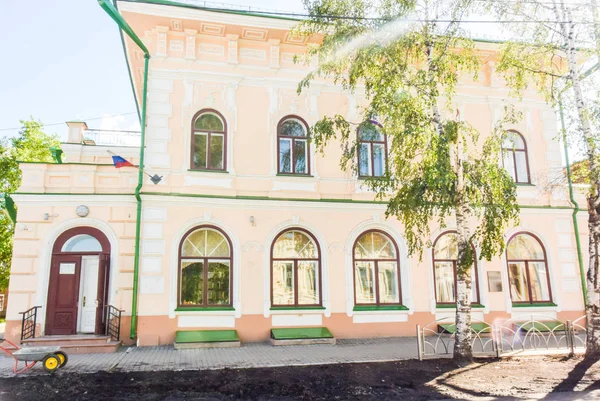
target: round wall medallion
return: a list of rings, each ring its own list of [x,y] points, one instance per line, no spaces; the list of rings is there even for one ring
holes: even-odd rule
[[[89,213],[89,209],[88,207],[84,205],[79,205],[76,210],[76,214],[80,217],[86,217]]]

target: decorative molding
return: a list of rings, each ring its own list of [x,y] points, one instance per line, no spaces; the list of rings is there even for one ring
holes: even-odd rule
[[[156,47],[156,57],[167,57],[167,33],[170,28],[162,26],[157,26],[156,29],[157,46]]]
[[[240,49],[239,53],[241,58],[256,60],[266,60],[266,51],[261,49],[247,48],[240,48]]]
[[[271,39],[269,40],[270,48],[270,67],[276,69],[280,67],[280,41],[276,39]]]
[[[239,35],[227,35],[228,43],[228,63],[233,64],[238,64],[238,45]]]
[[[173,19],[175,20],[171,20],[171,29],[174,31],[179,31],[179,32],[183,31],[183,25],[181,20],[177,20]]]
[[[175,51],[180,52],[184,51],[184,41],[180,40],[170,40],[169,43],[169,50],[171,51]]]
[[[217,36],[224,36],[225,30],[225,25],[206,23],[201,23],[200,26],[200,33],[208,35]]]
[[[268,30],[266,29],[247,28],[243,28],[241,37],[242,39],[260,41],[266,41],[268,33]]]
[[[223,56],[225,53],[225,47],[221,45],[213,44],[202,43],[198,45],[198,52],[199,54]]]
[[[192,60],[196,58],[196,46],[195,46],[197,30],[190,30],[186,29],[185,31],[186,37],[186,52],[185,57],[186,59],[190,59]]]
[[[284,42],[285,44],[303,45],[307,43],[308,36],[299,35],[296,35],[291,32],[288,32],[285,37]]]

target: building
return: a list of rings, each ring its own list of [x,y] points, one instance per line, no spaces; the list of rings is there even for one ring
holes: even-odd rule
[[[105,306],[122,309],[121,338],[141,345],[172,344],[178,330],[236,329],[242,342],[265,341],[273,327],[326,327],[338,338],[414,335],[416,327],[453,314],[456,251],[451,220],[446,228],[433,227],[432,246],[422,257],[408,255],[401,224],[384,218],[385,206],[361,185],[362,176],[381,175],[387,144],[384,134],[363,143],[359,177],[339,168],[340,146],[331,142],[322,156],[305,140],[310,126],[324,115],[341,114],[358,121],[364,96],[347,92],[330,82],[320,80],[298,96],[295,87],[311,67],[293,62],[306,51],[307,41],[290,33],[296,21],[244,13],[212,10],[168,1],[118,1],[118,11],[149,50],[148,93],[145,170],[163,178],[156,186],[145,175],[140,192],[141,213],[138,219],[136,191],[138,172],[133,168],[114,169],[108,150],[138,164],[141,154],[135,135],[89,131],[84,122],[69,122],[69,141],[62,145],[66,163],[22,163],[23,184],[13,197],[18,208],[6,333],[8,339],[20,337],[23,312],[37,305],[37,335],[64,335],[105,332]],[[547,189],[548,177],[561,169],[561,145],[554,141],[558,131],[555,112],[534,93],[528,93],[520,105],[526,118],[513,129],[503,163],[517,182],[522,223],[506,232],[507,252],[492,261],[477,261],[474,271],[474,319],[494,321],[530,312],[567,320],[584,315],[580,268],[569,193],[561,188]],[[491,131],[509,91],[494,69],[497,44],[480,40],[476,46],[483,61],[479,82],[462,81],[456,101],[463,117],[484,133]],[[145,53],[125,34],[123,44],[138,105],[142,108]],[[136,227],[139,223],[139,266],[136,270]],[[583,211],[577,215],[583,230],[587,216]],[[582,243],[586,243],[586,232],[580,233]]]

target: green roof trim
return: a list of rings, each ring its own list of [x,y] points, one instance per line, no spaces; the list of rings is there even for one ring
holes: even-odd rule
[[[4,193],[0,193],[0,211],[6,214],[14,224],[16,224],[17,218],[17,213],[15,205],[13,200],[8,194]]]
[[[271,338],[278,340],[289,340],[310,339],[333,338],[332,333],[325,327],[304,327],[300,328],[283,328],[271,329]]]
[[[194,330],[192,331],[177,331],[175,342],[178,343],[202,343],[225,342],[235,342],[240,341],[236,330]]]
[[[491,326],[486,323],[472,323],[471,328],[472,332],[477,333],[491,333]],[[441,333],[448,333],[453,334],[456,332],[456,328],[455,324],[438,324]]]

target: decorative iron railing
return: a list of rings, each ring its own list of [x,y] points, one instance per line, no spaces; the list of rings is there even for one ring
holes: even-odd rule
[[[522,315],[500,322],[489,323],[473,319],[471,332],[473,352],[474,356],[495,356],[499,357],[530,351],[566,352],[573,354],[576,349],[584,349],[586,342],[585,316],[579,318],[572,322],[568,321],[561,321],[551,316],[539,315]],[[455,334],[454,317],[447,317],[430,323],[422,327],[417,325],[417,338],[418,354],[420,361],[425,357],[452,354],[455,341]]]
[[[36,329],[37,321],[37,309],[41,308],[41,306],[35,306],[23,312],[19,312],[22,316],[21,341],[28,339],[35,338]]]
[[[106,335],[110,336],[111,340],[120,341],[121,321],[121,317],[123,310],[118,309],[110,304],[106,306],[107,311],[106,316]]]
[[[141,133],[138,131],[106,130],[85,130],[83,136],[83,143],[90,145],[99,145],[122,146],[128,146],[139,147],[141,143]]]

